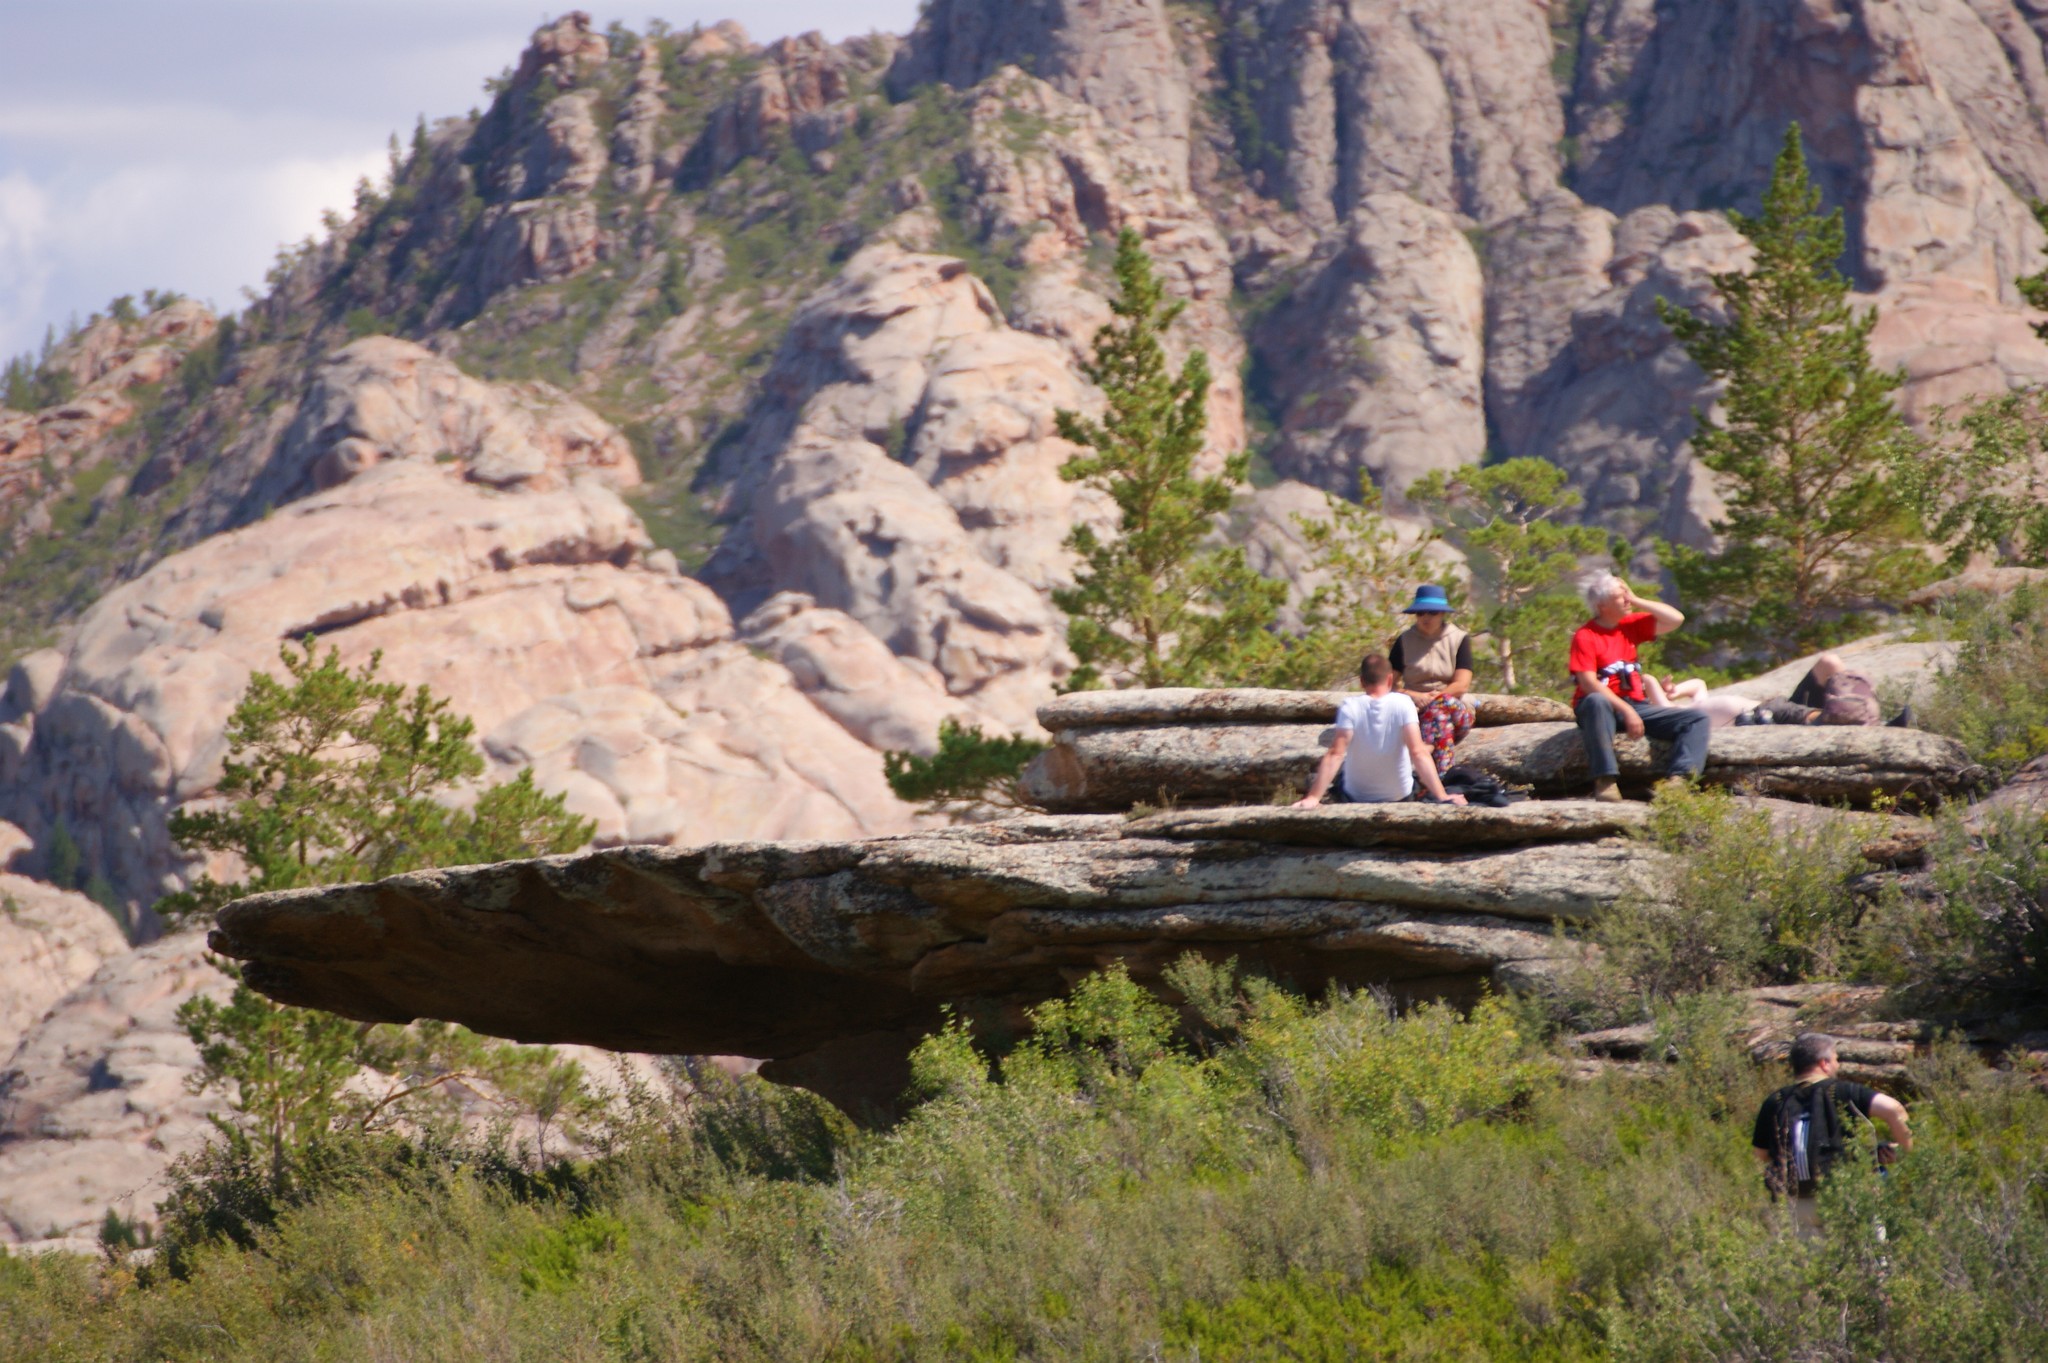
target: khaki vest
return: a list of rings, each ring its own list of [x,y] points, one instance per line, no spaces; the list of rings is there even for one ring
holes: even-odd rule
[[[1447,622],[1441,635],[1433,641],[1427,639],[1411,626],[1396,637],[1406,664],[1400,672],[1404,689],[1425,690],[1447,686],[1454,678],[1456,657],[1468,632]]]

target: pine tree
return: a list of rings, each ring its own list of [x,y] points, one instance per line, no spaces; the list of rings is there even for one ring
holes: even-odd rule
[[[1565,485],[1564,470],[1540,458],[1518,458],[1488,467],[1433,472],[1409,489],[1409,498],[1433,513],[1468,559],[1478,608],[1469,627],[1491,638],[1501,689],[1513,693],[1531,685],[1554,688],[1566,682],[1565,651],[1573,627],[1584,617],[1583,605],[1572,583],[1584,560],[1609,550],[1608,535],[1593,527],[1563,523],[1558,517],[1577,508],[1583,499]]]
[[[1029,807],[1016,780],[1026,764],[1047,746],[1044,742],[1021,737],[987,736],[977,725],[964,725],[950,717],[940,723],[937,751],[929,756],[893,751],[883,753],[885,777],[897,798],[923,806],[926,813],[938,813],[974,808],[1017,809]]]
[[[1942,413],[1934,424],[1943,457],[1906,461],[1896,475],[1903,492],[1924,521],[1931,539],[1948,547],[1947,567],[1960,570],[1974,556],[1985,554],[2005,563],[2048,566],[2048,391],[2034,389],[1984,398],[1959,414]]]
[[[1226,459],[1220,474],[1199,476],[1193,466],[1203,447],[1210,379],[1206,356],[1198,349],[1173,373],[1160,340],[1186,304],[1168,299],[1136,232],[1127,229],[1119,237],[1114,267],[1120,295],[1111,305],[1116,318],[1098,332],[1094,357],[1082,370],[1106,396],[1106,412],[1100,421],[1069,411],[1058,412],[1059,434],[1088,450],[1063,464],[1061,477],[1095,486],[1118,507],[1118,534],[1105,540],[1083,524],[1066,541],[1081,559],[1073,586],[1054,592],[1054,603],[1069,616],[1069,643],[1078,663],[1069,687],[1224,685],[1262,678],[1280,656],[1281,644],[1272,628],[1287,588],[1254,572],[1241,549],[1205,543],[1244,480],[1250,456],[1245,451]]]
[[[232,853],[246,869],[243,879],[225,884],[208,878],[157,905],[167,918],[211,911],[234,898],[267,890],[375,879],[422,867],[478,863],[570,851],[589,840],[592,823],[568,814],[561,797],[542,794],[524,770],[514,780],[485,787],[465,811],[442,801],[451,788],[482,774],[483,760],[470,742],[475,726],[430,692],[376,680],[380,656],[352,671],[343,667],[334,649],[321,658],[310,636],[300,651],[286,644],[279,652],[289,681],[255,675],[225,727],[230,752],[218,790],[226,804],[194,813],[175,811],[168,822],[172,840],[188,850]]]
[[[1659,301],[1659,314],[1703,371],[1725,381],[1719,425],[1701,414],[1692,449],[1706,467],[1720,475],[1727,513],[1712,526],[1723,547],[1712,552],[1666,543],[1658,547],[1696,624],[1675,639],[1696,652],[1718,647],[1779,660],[1799,655],[1854,627],[1858,608],[1905,589],[1925,561],[1906,547],[1912,520],[1886,471],[1913,453],[1917,442],[1891,403],[1902,374],[1873,369],[1867,347],[1875,312],[1854,313],[1848,302],[1849,283],[1835,267],[1846,243],[1840,209],[1822,214],[1795,124],[1788,128],[1759,216],[1730,215],[1756,250],[1753,270],[1714,276],[1729,319],[1720,323]]]
[[[1285,641],[1285,653],[1272,670],[1267,684],[1313,688],[1341,688],[1353,682],[1363,655],[1384,650],[1402,623],[1398,610],[1416,584],[1434,575],[1427,553],[1429,538],[1403,548],[1399,533],[1382,511],[1382,495],[1366,473],[1360,473],[1358,501],[1351,501],[1326,492],[1327,514],[1321,517],[1297,515],[1294,520],[1320,583],[1299,602],[1300,630]]]

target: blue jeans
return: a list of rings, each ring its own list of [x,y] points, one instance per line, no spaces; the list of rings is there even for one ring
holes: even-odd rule
[[[1666,740],[1674,746],[1669,776],[1697,776],[1705,767],[1711,723],[1709,715],[1702,710],[1653,706],[1640,702],[1626,701],[1642,719],[1647,738]],[[1618,717],[1606,695],[1592,694],[1579,701],[1575,708],[1576,721],[1594,779],[1610,779],[1619,776],[1614,746]]]

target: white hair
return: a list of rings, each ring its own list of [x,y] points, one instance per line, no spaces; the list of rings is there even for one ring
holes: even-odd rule
[[[1589,608],[1597,612],[1603,602],[1617,590],[1625,588],[1626,583],[1613,572],[1603,571],[1589,579],[1584,588],[1584,598]]]

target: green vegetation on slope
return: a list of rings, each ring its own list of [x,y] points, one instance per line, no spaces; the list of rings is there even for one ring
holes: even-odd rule
[[[1466,1018],[1432,1007],[1399,1018],[1364,994],[1315,1003],[1185,962],[1175,973],[1206,1014],[1199,1050],[1174,1041],[1173,1016],[1114,970],[1040,1010],[1036,1035],[992,1065],[958,1025],[925,1043],[915,1059],[922,1102],[890,1133],[858,1135],[803,1094],[706,1076],[671,1100],[645,1094],[600,1139],[600,1156],[538,1176],[486,1152],[427,1151],[305,1198],[251,1241],[178,1244],[179,1273],[61,1256],[0,1260],[0,1359],[674,1359],[1429,1359],[2030,1358],[2048,1347],[2048,1210],[2040,1201],[2048,1098],[1959,1066],[1930,1071],[1915,1113],[1922,1146],[1883,1182],[1856,1166],[1828,1186],[1825,1242],[1803,1247],[1777,1228],[1746,1149],[1753,1104],[1770,1084],[1741,1055],[1703,1041],[1661,1080],[1565,1081],[1490,1004]]]

